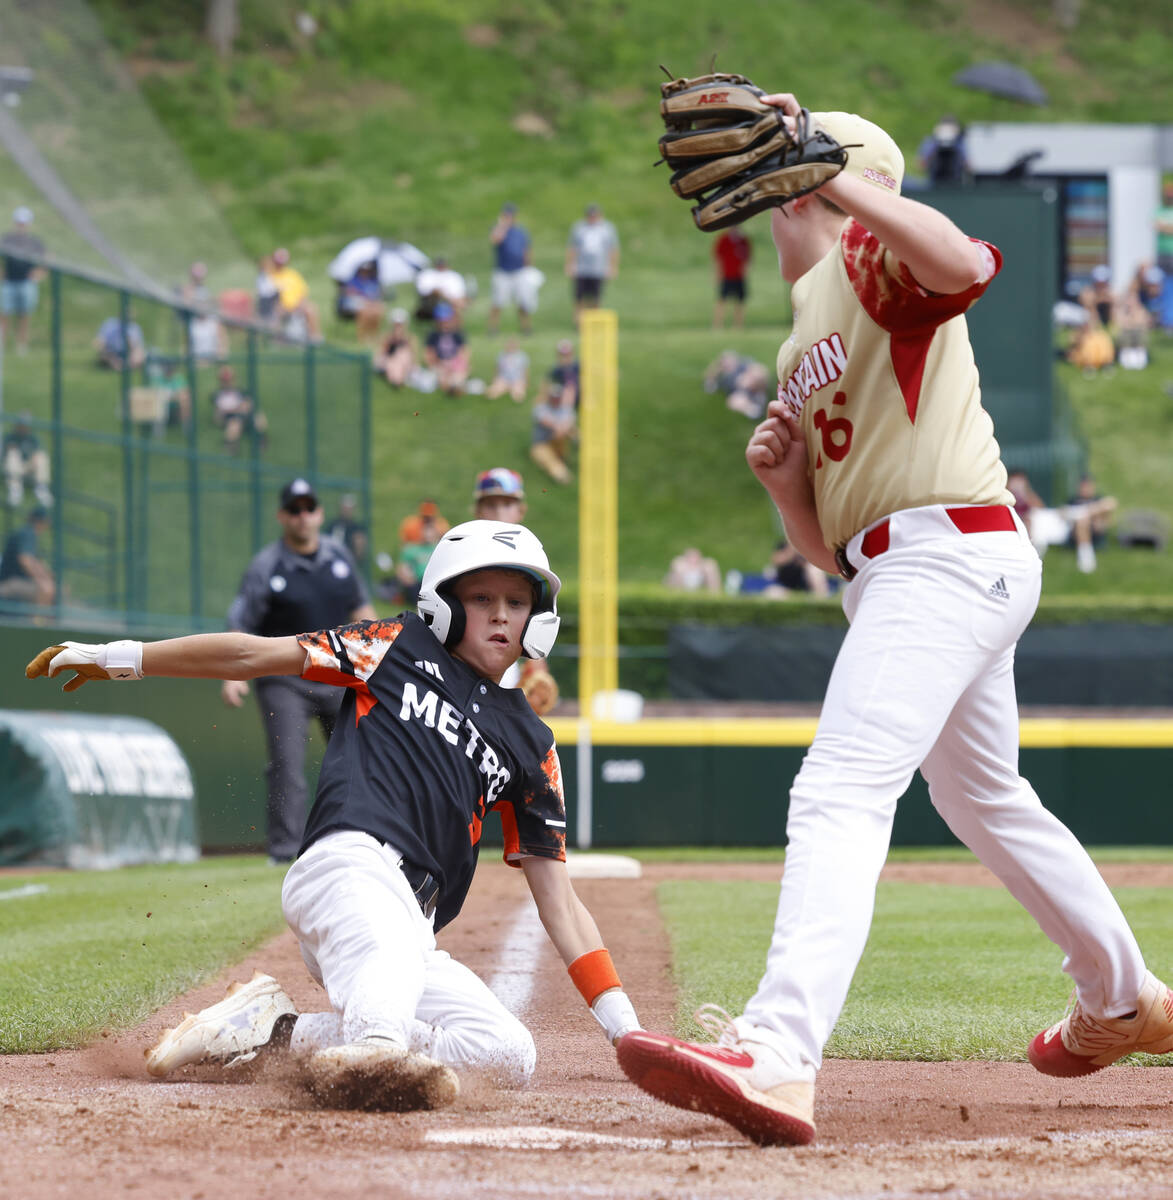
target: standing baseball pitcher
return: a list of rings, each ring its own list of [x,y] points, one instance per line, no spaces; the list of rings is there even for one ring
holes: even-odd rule
[[[765,975],[740,1018],[707,1007],[697,1017],[719,1040],[713,1047],[635,1031],[619,1045],[620,1063],[636,1084],[669,1103],[718,1115],[761,1144],[801,1144],[813,1140],[815,1077],[867,938],[878,877],[887,853],[896,803],[920,767],[935,807],[954,833],[1000,878],[1062,952],[1078,996],[1073,1012],[1031,1042],[1029,1060],[1042,1072],[1063,1077],[1091,1073],[1134,1051],[1173,1051],[1173,996],[1146,966],[1120,909],[1085,851],[1019,774],[1013,651],[1040,597],[1041,563],[1014,511],[991,420],[983,408],[964,314],[982,295],[1002,265],[997,248],[966,236],[941,213],[900,195],[903,156],[884,130],[852,113],[807,113],[789,93],[766,95],[738,76],[733,83],[678,81],[663,86],[668,134],[661,146],[679,195],[695,200],[699,227],[722,226],[768,207],[782,275],[792,286],[795,326],[778,353],[778,394],[747,444],[746,461],[781,513],[789,540],[810,562],[847,580],[843,603],[851,625],[832,672],[815,738],[790,791],[786,864]],[[729,122],[729,162],[722,161],[722,121]],[[705,98],[702,123],[691,124],[698,95]]]
[[[226,632],[165,640],[48,646],[25,669],[30,678],[73,670],[66,691],[93,679],[137,679],[147,675],[217,678],[299,677],[341,687],[345,699],[322,765],[317,795],[297,858],[285,877],[281,905],[307,967],[328,993],[329,1011],[299,1015],[277,981],[264,973],[231,988],[226,998],[166,1031],[147,1057],[147,1071],[159,1077],[191,1062],[237,1062],[286,1050],[300,1063],[308,1088],[326,1105],[397,1110],[442,1107],[457,1098],[462,1069],[488,1071],[503,1085],[521,1086],[534,1072],[536,1053],[531,1034],[472,971],[436,947],[435,931],[458,916],[472,881],[487,812],[501,813],[507,863],[522,870],[545,929],[610,1043],[640,1026],[593,919],[573,889],[565,863],[565,812],[559,760],[552,736],[519,689],[498,686],[517,658],[548,656],[558,632],[557,596],[561,586],[536,535],[519,525],[478,519],[455,527],[438,542],[422,580],[417,613],[280,638]]]

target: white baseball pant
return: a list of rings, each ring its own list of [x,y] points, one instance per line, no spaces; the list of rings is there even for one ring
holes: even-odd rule
[[[399,865],[401,855],[364,832],[344,831],[325,835],[291,866],[283,884],[282,907],[311,975],[326,988],[333,1011],[298,1016],[290,1048],[299,1055],[373,1035],[385,1037],[454,1068],[484,1070],[502,1085],[521,1086],[533,1075],[537,1054],[530,1031],[502,1005],[479,976],[437,948],[431,919],[424,916]]]
[[[1018,715],[1013,676],[1014,647],[1038,605],[1042,565],[1017,517],[1014,531],[961,533],[942,505],[892,513],[887,550],[868,560],[861,552],[862,531],[845,549],[858,574],[844,591],[844,609],[851,624],[833,669],[814,740],[791,789],[787,827],[788,846],[776,920],[764,978],[739,1021],[771,1044],[802,1075],[814,1078],[870,931],[877,880],[886,857],[896,804],[920,766],[935,807],[956,836],[1001,880],[1066,956],[1062,967],[1074,979],[1082,1004],[1095,1015],[1118,1016],[1133,1010],[1146,970],[1139,947],[1114,898],[1076,837],[1047,809],[1018,770]]]

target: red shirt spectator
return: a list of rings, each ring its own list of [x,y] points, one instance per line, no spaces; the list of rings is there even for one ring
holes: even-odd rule
[[[743,312],[747,293],[747,270],[752,251],[751,243],[738,227],[733,227],[724,231],[714,244],[713,254],[716,263],[717,283],[717,298],[714,311],[713,328],[723,328],[725,321],[725,302],[731,300],[734,306],[734,324],[740,328],[744,322]]]
[[[714,244],[714,256],[717,261],[722,280],[744,280],[752,252],[752,244],[738,228],[734,227],[724,231]]]

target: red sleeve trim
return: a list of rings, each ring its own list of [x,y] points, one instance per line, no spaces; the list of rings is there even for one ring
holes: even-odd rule
[[[916,280],[905,264],[901,263],[898,274],[894,277],[885,267],[886,249],[873,234],[857,222],[849,220],[841,238],[841,248],[848,279],[857,298],[869,317],[889,333],[906,335],[930,333],[945,322],[965,312],[981,297],[1001,268],[1002,256],[996,247],[979,239],[969,239],[986,247],[992,259],[993,269],[988,277],[960,293],[944,295],[928,292]]]

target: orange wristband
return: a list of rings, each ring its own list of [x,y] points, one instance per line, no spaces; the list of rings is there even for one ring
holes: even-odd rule
[[[567,968],[571,979],[586,1001],[591,1006],[600,994],[612,988],[622,987],[608,950],[603,947],[578,956]]]

